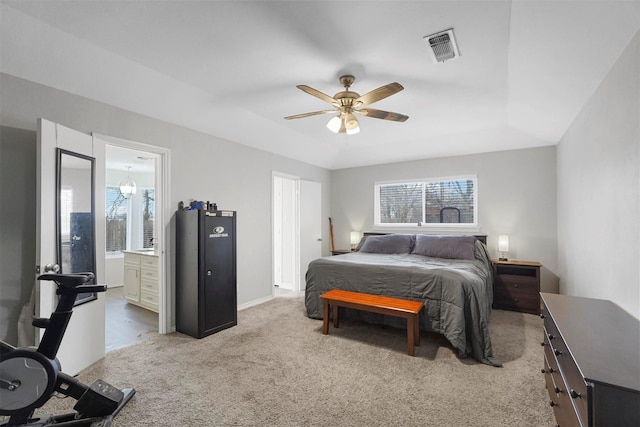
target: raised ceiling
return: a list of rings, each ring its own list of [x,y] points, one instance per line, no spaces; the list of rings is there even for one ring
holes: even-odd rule
[[[331,169],[391,162],[556,144],[640,27],[640,1],[138,1],[2,1],[0,65],[2,72],[219,137]],[[405,124],[361,117],[359,134],[349,136],[330,132],[325,126],[331,114],[286,122],[284,116],[324,109],[329,105],[295,88],[303,83],[330,95],[342,90],[337,78],[345,72],[357,76],[352,89],[362,94],[390,82],[400,82],[406,89],[372,106],[410,116]],[[422,37],[453,27],[461,57],[444,63],[432,63]]]

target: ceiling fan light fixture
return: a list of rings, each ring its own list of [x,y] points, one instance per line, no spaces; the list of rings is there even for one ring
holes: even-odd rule
[[[341,127],[342,123],[342,121],[339,115],[338,115],[329,120],[329,121],[326,126],[330,130],[335,133],[338,133]]]
[[[357,123],[355,127],[350,129],[348,127],[346,130],[346,134],[348,135],[352,135],[356,134],[360,132],[360,129]]]
[[[345,127],[347,131],[359,128],[359,124],[357,119],[353,113],[347,113],[345,117]]]

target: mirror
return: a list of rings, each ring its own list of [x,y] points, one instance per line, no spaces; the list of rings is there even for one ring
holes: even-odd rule
[[[57,148],[57,168],[56,179],[57,196],[56,200],[57,224],[57,260],[61,273],[65,274],[83,272],[95,272],[96,261],[95,256],[95,238],[94,169],[94,158]],[[97,293],[91,292],[78,294],[75,305],[82,304],[97,299]]]

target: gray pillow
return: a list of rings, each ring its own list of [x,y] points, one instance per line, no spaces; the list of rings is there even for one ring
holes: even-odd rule
[[[415,235],[401,234],[388,234],[390,235],[371,236],[367,236],[359,250],[361,252],[388,254],[410,254],[415,239]]]
[[[435,235],[417,235],[415,246],[412,252],[414,254],[439,258],[456,259],[475,259],[474,252],[475,240],[475,236],[457,236]]]

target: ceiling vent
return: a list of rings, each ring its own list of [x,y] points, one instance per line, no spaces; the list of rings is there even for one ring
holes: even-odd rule
[[[443,62],[460,56],[454,36],[452,28],[447,30],[423,37],[426,42],[430,53],[434,62]]]

